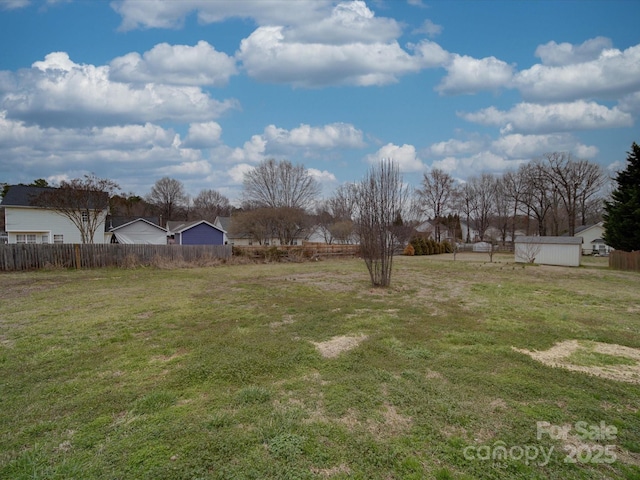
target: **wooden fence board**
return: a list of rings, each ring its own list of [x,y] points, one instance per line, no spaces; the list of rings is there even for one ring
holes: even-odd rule
[[[640,271],[640,251],[628,252],[617,250],[612,250],[609,255],[609,266],[614,269],[621,270],[636,271]]]
[[[199,245],[191,246],[169,245],[140,245],[94,244],[2,244],[0,248],[0,271],[15,271],[41,269],[49,267],[80,268],[120,267],[133,264],[150,265],[155,259],[166,260],[172,262],[181,259],[191,262],[216,258],[230,258],[232,253],[231,246],[217,245]]]

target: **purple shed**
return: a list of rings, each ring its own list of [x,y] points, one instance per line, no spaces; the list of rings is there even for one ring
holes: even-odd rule
[[[173,237],[173,243],[180,245],[223,245],[225,231],[218,227],[204,220],[199,220],[190,222],[168,222],[167,227],[170,233]]]

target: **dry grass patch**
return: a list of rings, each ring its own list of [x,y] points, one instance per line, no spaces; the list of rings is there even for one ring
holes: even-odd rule
[[[556,344],[546,351],[532,351],[512,347],[514,351],[528,355],[532,358],[548,366],[564,368],[568,370],[586,373],[608,379],[633,383],[640,383],[640,350],[620,345],[597,342],[592,342],[573,340],[567,340]]]
[[[356,336],[338,336],[324,342],[312,342],[321,355],[325,358],[334,358],[345,352],[357,347],[360,343],[369,337],[366,335],[360,335]]]

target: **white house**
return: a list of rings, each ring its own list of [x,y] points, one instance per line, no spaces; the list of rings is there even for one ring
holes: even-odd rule
[[[600,222],[593,225],[577,227],[574,236],[583,238],[583,243],[582,250],[584,255],[589,255],[593,254],[602,255],[607,255],[613,249],[604,243],[603,239],[604,233],[604,222]]]
[[[560,236],[518,236],[515,240],[514,252],[516,262],[566,266],[580,266],[582,250],[582,237]]]
[[[21,243],[82,243],[82,236],[80,231],[70,218],[55,210],[39,204],[38,198],[41,194],[54,190],[49,187],[38,187],[19,185],[14,185],[9,187],[2,202],[5,212],[5,227],[8,243],[12,244]],[[93,243],[105,243],[109,241],[111,235],[105,233],[105,224],[108,211],[108,198],[106,194],[104,204],[92,209],[87,215],[96,213],[97,225],[93,239]]]
[[[113,236],[112,243],[125,244],[142,244],[163,245],[167,244],[168,231],[149,220],[144,218],[138,218],[124,222],[117,222],[117,227],[110,223],[111,228],[109,230]]]

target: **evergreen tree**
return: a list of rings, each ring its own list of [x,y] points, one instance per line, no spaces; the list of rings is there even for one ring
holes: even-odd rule
[[[605,202],[604,226],[605,230],[604,239],[607,244],[613,248],[625,251],[640,250],[640,147],[634,142],[627,158],[628,165],[625,170],[618,172],[616,177],[617,187],[611,194],[611,200]]]

